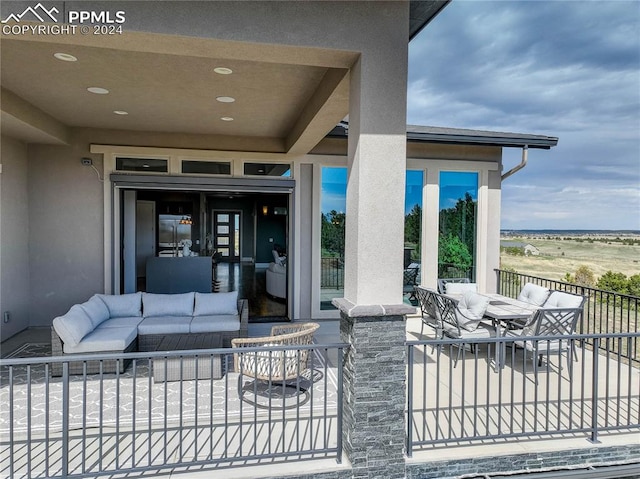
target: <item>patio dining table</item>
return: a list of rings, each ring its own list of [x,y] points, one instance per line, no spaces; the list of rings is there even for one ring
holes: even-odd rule
[[[523,322],[530,318],[538,308],[537,306],[532,304],[498,294],[484,294],[489,297],[490,301],[484,316],[491,319],[496,332],[496,337],[500,338],[509,327],[515,325],[519,327],[523,327]],[[504,367],[504,358],[506,354],[506,344],[503,342],[496,344],[495,367],[496,372]]]
[[[487,294],[479,293],[484,296],[488,297],[490,301],[485,312],[484,317],[490,319],[496,331],[496,337],[500,338],[509,327],[514,325],[522,327],[524,321],[531,317],[538,308],[538,306],[512,298],[495,293]],[[506,347],[505,343],[496,343],[495,362],[494,368],[496,372],[504,367],[504,360]],[[447,296],[457,301],[461,300],[462,294],[447,294]]]

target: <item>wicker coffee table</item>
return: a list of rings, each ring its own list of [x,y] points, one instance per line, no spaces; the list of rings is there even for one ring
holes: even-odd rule
[[[188,380],[196,379],[196,363],[197,365],[197,379],[220,379],[222,375],[222,368],[220,354],[208,355],[196,358],[192,356],[161,358],[154,358],[153,363],[154,382]],[[222,335],[178,334],[167,334],[158,344],[156,351],[171,351],[222,348]]]

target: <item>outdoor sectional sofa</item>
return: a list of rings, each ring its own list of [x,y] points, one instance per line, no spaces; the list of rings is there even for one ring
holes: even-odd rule
[[[155,351],[160,341],[171,334],[221,335],[223,347],[230,347],[232,338],[247,337],[248,325],[248,303],[246,299],[239,299],[236,291],[228,293],[205,293],[163,294],[137,293],[118,295],[108,295],[96,294],[84,303],[73,305],[66,314],[53,320],[52,331],[52,356],[67,356],[96,353],[118,353],[138,351]],[[102,372],[124,372],[126,361],[104,360],[102,364]],[[70,362],[69,367],[70,374],[82,374],[84,370],[83,362]],[[87,374],[100,373],[100,361],[87,361]],[[62,363],[53,363],[52,374],[59,377],[62,373]]]

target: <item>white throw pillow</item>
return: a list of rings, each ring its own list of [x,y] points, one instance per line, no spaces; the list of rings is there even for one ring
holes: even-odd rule
[[[460,283],[450,282],[445,284],[445,290],[446,294],[461,294],[467,292],[477,292],[477,283]]]
[[[469,331],[475,331],[483,317],[489,304],[491,298],[472,292],[466,292],[461,299],[456,310],[456,315],[458,323],[460,327]]]
[[[583,297],[581,296],[571,294],[557,291],[554,291],[549,297],[545,303],[543,307],[548,308],[578,308],[582,306],[583,301]]]
[[[550,290],[547,288],[531,283],[527,283],[522,289],[520,293],[517,298],[520,301],[526,302],[538,306],[542,306],[545,302],[549,296]]]
[[[143,314],[145,318],[156,316],[192,316],[194,308],[194,292],[178,294],[163,294],[143,293],[142,301],[143,305]]]
[[[79,305],[74,305],[64,316],[56,317],[53,321],[53,327],[64,344],[77,345],[83,338],[94,330],[93,324],[87,312]]]
[[[238,307],[237,303],[238,299],[238,291],[231,291],[233,292],[221,293],[195,293],[195,305],[193,313],[193,316],[222,315],[230,315],[238,313]]]
[[[110,316],[111,318],[120,317],[137,317],[142,316],[141,307],[141,300],[142,296],[141,293],[130,293],[132,294],[112,295],[97,295],[106,305],[109,310]]]
[[[90,318],[95,329],[98,326],[103,322],[110,318],[110,313],[108,308],[104,302],[96,295],[94,295],[87,301],[79,305],[87,314]]]

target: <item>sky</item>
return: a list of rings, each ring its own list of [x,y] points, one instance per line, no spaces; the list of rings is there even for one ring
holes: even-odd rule
[[[550,150],[530,149],[528,165],[502,184],[502,229],[640,229],[640,1],[605,0],[601,1],[572,0],[504,1],[454,0],[409,44],[408,124],[538,134],[559,137],[558,145]],[[505,171],[520,162],[521,149],[508,148],[503,151]]]

